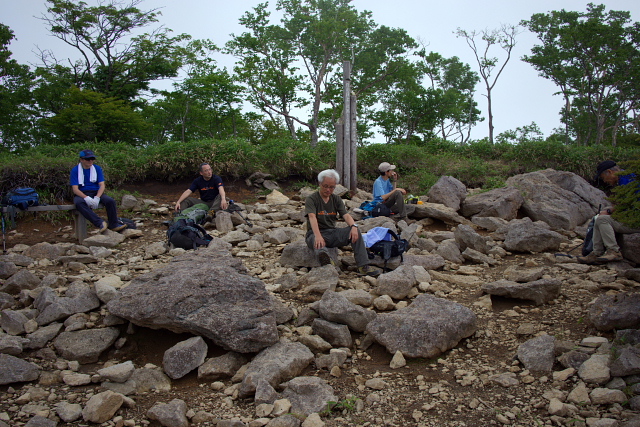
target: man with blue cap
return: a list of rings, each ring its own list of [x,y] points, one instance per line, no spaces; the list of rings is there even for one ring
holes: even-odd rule
[[[79,153],[80,163],[71,169],[70,178],[70,182],[74,195],[74,203],[78,211],[97,228],[103,233],[107,228],[113,231],[121,231],[128,227],[120,222],[119,223],[115,200],[105,194],[105,183],[102,168],[94,163],[96,159],[95,153],[91,150],[83,150]],[[106,209],[108,221],[103,220],[92,210],[97,208],[101,202]]]
[[[578,262],[585,264],[602,264],[617,261],[623,261],[623,257],[616,239],[616,233],[623,234],[640,233],[640,229],[630,227],[614,219],[611,215],[615,210],[615,206],[604,208],[596,217],[593,230],[593,251],[587,256],[577,258]],[[596,184],[603,183],[611,187],[624,185],[628,185],[634,182],[636,178],[634,174],[622,174],[623,170],[612,160],[607,160],[598,164],[594,180]]]

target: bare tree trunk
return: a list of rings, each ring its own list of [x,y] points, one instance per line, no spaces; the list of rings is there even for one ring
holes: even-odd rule
[[[340,176],[344,176],[344,165],[343,161],[344,157],[344,126],[343,119],[341,116],[336,122],[335,126],[336,134],[336,169]]]
[[[357,189],[357,118],[357,98],[355,94],[351,93],[350,96],[350,110],[351,114],[350,121],[350,126],[351,130],[350,134],[351,138],[350,143],[350,185],[346,188],[349,188],[352,195],[356,193]]]
[[[351,72],[351,65],[349,61],[344,61],[343,64],[344,71],[343,78],[343,122],[344,126],[343,147],[343,156],[342,160],[344,169],[342,178],[343,184],[346,188],[350,188],[351,168],[351,151],[350,147],[351,141],[351,104],[350,100],[351,86],[351,80],[350,76]]]
[[[487,85],[487,93],[486,95],[488,103],[488,117],[489,137],[489,141],[492,145],[494,142],[494,136],[493,138],[494,131],[493,118],[492,109],[492,105],[491,90]]]

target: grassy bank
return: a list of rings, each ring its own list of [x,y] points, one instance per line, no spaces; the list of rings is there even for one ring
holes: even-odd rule
[[[77,155],[80,150],[89,148],[94,149],[111,188],[123,183],[151,179],[170,181],[193,177],[200,162],[210,162],[216,174],[229,178],[246,177],[257,171],[271,174],[277,179],[297,176],[312,182],[318,171],[335,166],[335,145],[323,142],[314,150],[306,143],[282,140],[256,145],[238,139],[221,141],[209,140],[186,143],[170,143],[140,148],[128,145],[99,143],[61,146],[47,145],[30,149],[19,154],[7,153],[0,155],[0,192],[20,186],[35,187],[47,203],[70,198],[69,171],[78,162]],[[436,140],[425,146],[376,144],[358,148],[358,173],[363,182],[369,182],[377,177],[377,167],[380,162],[387,161],[397,165],[402,178],[402,185],[414,194],[425,194],[441,175],[451,175],[471,187],[494,188],[502,186],[505,180],[512,175],[548,168],[573,172],[587,179],[591,178],[596,164],[605,159],[620,161],[640,158],[640,149],[603,146],[567,146],[557,142],[534,141],[517,144],[491,144],[481,141],[462,146],[446,141]]]

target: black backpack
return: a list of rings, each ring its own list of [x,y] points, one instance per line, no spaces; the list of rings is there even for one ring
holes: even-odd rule
[[[167,231],[167,236],[169,243],[175,247],[182,248],[186,250],[195,249],[200,246],[207,246],[213,238],[208,234],[207,234],[205,229],[190,219],[178,219],[171,225]]]
[[[405,239],[399,238],[401,237],[391,230],[387,231],[393,238],[393,240],[381,240],[373,244],[369,249],[369,258],[372,259],[378,254],[384,261],[384,269],[387,270],[387,262],[393,257],[401,256],[401,262],[403,262],[403,253],[409,249],[409,242]]]
[[[593,250],[593,236],[595,221],[596,217],[593,217],[589,223],[587,228],[587,232],[583,243],[582,252],[582,256],[586,256],[590,254]]]
[[[389,217],[391,216],[391,212],[390,208],[383,203],[378,203],[371,211],[371,215],[374,217],[378,217],[382,216]]]

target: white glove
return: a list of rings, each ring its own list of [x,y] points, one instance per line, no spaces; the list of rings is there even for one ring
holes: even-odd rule
[[[95,195],[93,199],[94,203],[94,209],[97,209],[99,206],[100,201],[100,197],[96,196]]]
[[[89,207],[89,208],[93,209],[93,200],[90,196],[86,196],[84,199],[86,203]]]

